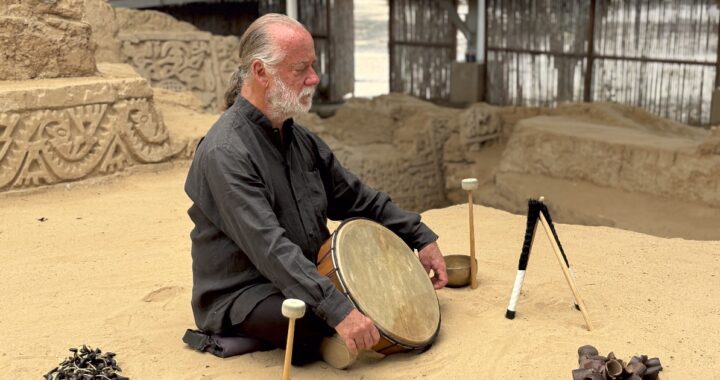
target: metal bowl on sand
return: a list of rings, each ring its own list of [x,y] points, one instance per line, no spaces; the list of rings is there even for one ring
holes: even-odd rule
[[[470,256],[464,255],[449,255],[444,257],[446,263],[448,279],[447,287],[462,287],[467,286],[471,283],[470,271],[471,273],[470,264]]]

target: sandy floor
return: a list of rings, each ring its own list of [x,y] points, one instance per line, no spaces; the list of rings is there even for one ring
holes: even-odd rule
[[[84,344],[115,352],[124,375],[136,379],[233,379],[280,378],[284,353],[278,350],[222,360],[187,349],[179,338],[194,323],[189,306],[191,281],[188,233],[192,226],[185,213],[190,203],[182,190],[187,164],[175,164],[91,184],[63,186],[30,194],[0,194],[0,287],[5,292],[0,299],[0,374],[14,378],[37,378],[68,356],[67,348]],[[576,364],[576,347],[593,343],[603,354],[613,350],[622,359],[638,353],[660,357],[665,367],[662,379],[713,378],[720,370],[720,301],[715,290],[720,287],[720,242],[660,238],[606,227],[556,225],[596,330],[587,332],[581,313],[573,310],[572,297],[546,239],[537,239],[515,321],[503,318],[515,275],[526,218],[476,205],[476,236],[480,266],[480,288],[439,290],[443,322],[437,345],[422,355],[399,354],[377,362],[364,361],[348,371],[337,371],[322,363],[292,370],[295,379],[443,379],[447,378],[520,379],[567,379]],[[440,244],[446,254],[468,253],[467,208],[461,205],[423,213],[424,221],[441,235]]]

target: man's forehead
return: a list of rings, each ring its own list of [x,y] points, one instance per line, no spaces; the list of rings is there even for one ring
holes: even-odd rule
[[[285,61],[291,64],[312,64],[316,59],[313,39],[309,32],[302,28],[288,25],[278,24],[272,26],[271,32],[276,44],[285,52]]]
[[[296,45],[309,42],[312,43],[312,37],[307,30],[299,26],[283,24],[278,23],[269,26],[269,31],[273,39],[281,46]]]

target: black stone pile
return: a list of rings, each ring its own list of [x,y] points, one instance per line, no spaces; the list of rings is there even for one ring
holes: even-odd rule
[[[606,356],[599,355],[598,350],[594,347],[586,344],[578,349],[578,360],[579,368],[572,371],[573,380],[606,380],[610,379],[615,380],[656,380],[662,368],[659,358],[650,358],[646,355],[634,356],[627,362],[619,359],[611,352]]]
[[[79,348],[70,348],[71,355],[56,367],[43,376],[45,380],[107,380],[111,379],[118,380],[129,380],[129,378],[120,375],[121,369],[117,364],[115,357],[115,353],[111,352],[104,353],[98,348],[93,349],[84,345]]]

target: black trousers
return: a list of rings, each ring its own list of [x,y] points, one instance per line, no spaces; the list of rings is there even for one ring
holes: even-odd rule
[[[275,294],[260,302],[246,318],[242,323],[232,326],[228,334],[248,336],[259,340],[273,347],[285,349],[287,342],[287,336],[289,320],[281,313],[282,304],[285,299],[282,295]],[[292,365],[299,366],[311,363],[320,359],[320,344],[324,337],[333,335],[334,329],[330,328],[325,322],[308,309],[303,318],[297,319],[295,323],[295,330],[293,346]]]

